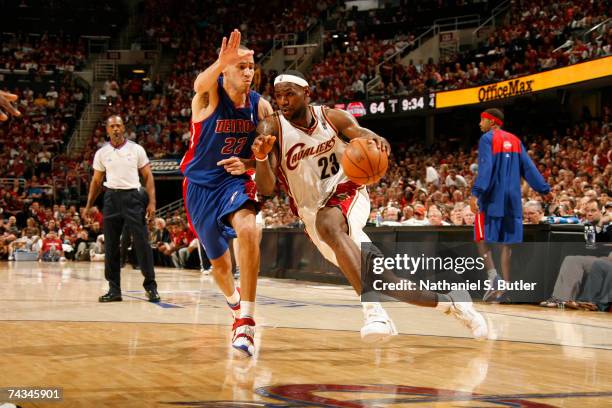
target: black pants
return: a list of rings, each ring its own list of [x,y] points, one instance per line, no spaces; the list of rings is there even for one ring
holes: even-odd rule
[[[144,280],[143,285],[145,289],[153,289],[157,287],[153,265],[153,256],[149,241],[147,225],[145,219],[145,210],[148,203],[148,197],[143,188],[136,190],[107,190],[104,197],[104,207],[103,211],[104,219],[105,255],[105,277],[109,283],[110,291],[115,293],[120,292],[120,237],[125,224],[133,236],[133,250],[137,257]]]
[[[122,268],[128,261],[133,267],[135,270],[138,266],[138,264],[135,253],[135,250],[133,246],[133,238],[131,230],[128,227],[129,224],[125,223],[121,234],[120,243],[120,263]],[[153,258],[155,262],[155,253],[153,253]]]

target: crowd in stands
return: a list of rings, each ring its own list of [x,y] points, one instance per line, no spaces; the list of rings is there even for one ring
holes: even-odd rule
[[[482,45],[475,50],[436,63],[432,60],[402,62],[402,58],[414,45],[415,35],[424,30],[422,21],[403,24],[401,30],[383,30],[373,33],[362,27],[367,21],[369,27],[402,21],[394,11],[384,9],[367,13],[357,13],[352,10],[343,11],[337,20],[338,30],[327,31],[323,40],[324,48],[324,58],[313,65],[309,77],[313,90],[313,100],[324,105],[366,98],[366,85],[379,74],[381,80],[370,92],[369,97],[417,95],[432,91],[456,89],[484,84],[538,72],[612,54],[612,28],[591,31],[585,40],[581,38],[585,31],[608,19],[611,11],[608,1],[568,0],[561,3],[542,1],[535,2],[517,1],[513,2],[505,24],[489,33]],[[411,32],[404,31],[410,26]]]
[[[194,60],[205,58],[210,52],[211,44],[217,45],[221,37],[236,27],[243,33],[243,38],[255,52],[255,58],[263,56],[272,46],[275,36],[298,33],[300,35],[306,32],[320,21],[322,14],[338,1],[328,0],[313,2],[301,0],[288,3],[280,0],[256,1],[248,3],[228,3],[221,1],[202,3],[191,0],[183,3],[178,8],[174,2],[167,0],[157,0],[146,3],[143,23],[146,28],[147,42],[157,41],[166,47],[181,51],[183,57],[192,52]]]
[[[505,25],[489,33],[485,43],[475,50],[457,56],[452,59],[435,63],[431,60],[403,63],[398,56],[394,61],[386,60],[381,66],[379,72],[382,80],[372,92],[372,95],[400,95],[421,94],[432,91],[457,89],[489,83],[569,65],[591,59],[612,55],[612,26],[602,32],[598,30],[592,31],[585,40],[581,39],[586,30],[608,19],[612,11],[608,1],[568,0],[561,3],[554,3],[545,1],[529,2],[517,1],[513,3]]]
[[[85,67],[86,57],[86,49],[85,40],[81,38],[74,39],[69,36],[56,36],[45,33],[41,35],[6,34],[0,34],[1,45],[0,52],[0,70],[14,71],[19,70],[35,73],[56,72],[54,73],[81,71]]]
[[[108,80],[105,84],[105,95],[108,102],[102,118],[105,118],[113,114],[121,115],[126,125],[127,138],[144,146],[150,157],[155,158],[170,157],[181,158],[186,150],[190,135],[189,123],[191,115],[191,109],[192,81],[187,88],[185,83],[178,84],[173,77],[163,83],[158,79],[130,78],[119,83],[115,80]],[[92,159],[96,149],[105,143],[105,134],[104,121],[101,121],[95,129],[92,139],[82,155],[86,159]]]
[[[44,205],[42,201],[22,199],[18,196],[19,187],[11,189],[0,188],[2,214],[4,218],[0,220],[0,260],[83,261],[104,261],[103,214],[94,206],[92,213],[85,213],[84,207],[68,206],[62,204]],[[161,218],[152,219],[149,226],[151,246],[154,252],[156,264],[163,266],[185,267],[190,266],[200,268],[200,263],[197,251],[198,242],[188,227],[184,216],[177,215],[170,217],[167,221]],[[123,233],[122,238],[122,264],[131,263],[135,268],[138,264],[136,257],[132,254],[129,233]],[[4,205],[9,197],[21,204],[15,208],[10,208]]]
[[[210,9],[204,10],[196,3],[191,3],[184,9],[171,8],[168,2],[162,0],[147,4],[147,35],[164,43],[177,42],[174,47],[179,53],[170,74],[164,81],[134,78],[122,81],[108,80],[105,88],[109,103],[104,116],[114,113],[121,114],[126,122],[129,138],[143,144],[152,157],[181,157],[186,150],[189,138],[190,97],[192,93],[193,77],[216,59],[216,47],[210,46],[213,37],[218,38],[230,24],[232,17],[222,5],[210,16]],[[379,40],[374,36],[360,37],[350,21],[351,11],[345,11],[342,19],[351,31],[346,40],[348,47],[330,47],[324,60],[313,65],[310,75],[314,103],[332,103],[344,98],[355,99],[365,97],[365,85],[375,75],[378,62],[410,43],[414,37],[410,35],[399,35],[392,39]],[[551,46],[571,37],[572,30],[591,26],[604,18],[608,13],[603,2],[595,1],[583,7],[579,0],[571,0],[562,7],[548,3],[524,5],[520,2],[514,3],[508,21],[521,23],[517,25],[510,23],[492,34],[486,46],[502,50],[513,48],[516,55],[537,45],[540,52],[546,43]],[[493,75],[495,63],[490,50],[484,49],[487,62],[449,65],[444,65],[445,75],[433,75],[432,70],[440,70],[443,65],[421,64],[405,66],[388,62],[381,67],[384,93],[407,94],[413,91],[424,92],[432,87],[447,87],[468,86],[471,80],[494,80],[499,78]],[[257,68],[253,86],[268,100],[272,100],[274,72],[264,72]],[[104,128],[101,122],[82,158],[88,160],[104,140]],[[609,53],[607,44],[610,37],[607,33],[596,39],[597,51],[583,57],[588,58]],[[366,14],[380,23],[394,21],[394,12]],[[538,29],[563,35],[553,40],[543,40]],[[239,25],[250,46],[253,37],[249,35],[249,20]],[[562,30],[549,30],[542,26],[548,21],[557,29],[570,27]],[[175,21],[188,21],[192,23],[174,27]],[[514,75],[507,70],[502,76]],[[577,61],[569,58],[563,64]],[[169,18],[175,14],[185,18]],[[537,19],[544,15],[549,19]],[[160,13],[164,10],[171,14]]]
[[[47,33],[60,36],[69,35],[77,36],[112,37],[123,26],[127,16],[125,3],[120,0],[104,0],[89,2],[85,2],[81,0],[4,0],[0,3],[2,10],[2,33],[34,33],[42,35]]]
[[[20,119],[0,123],[0,178],[26,178],[27,182],[24,198],[36,199],[40,192],[58,183],[63,187],[70,188],[71,184],[65,182],[72,180],[73,185],[78,176],[69,171],[78,164],[71,162],[69,166],[62,166],[57,154],[63,150],[78,117],[85,104],[85,90],[77,86],[71,74],[56,77],[55,82],[44,82],[32,88],[26,86],[6,89],[20,96],[17,107],[21,113]],[[71,199],[71,193],[61,190],[62,198]],[[51,202],[55,197],[47,197],[47,203]]]

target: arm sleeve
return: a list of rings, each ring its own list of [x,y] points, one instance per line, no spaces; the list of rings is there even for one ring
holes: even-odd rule
[[[521,142],[520,166],[521,164],[521,176],[523,176],[530,186],[534,190],[541,194],[547,194],[551,190],[549,185],[544,179],[531,159],[527,153],[523,144]]]
[[[149,160],[147,155],[146,152],[142,146],[139,146],[138,152],[137,165],[138,169],[140,169],[149,164]]]
[[[479,156],[478,163],[478,173],[472,189],[472,195],[479,198],[487,191],[488,191],[492,174],[493,163],[492,144],[492,138],[490,132],[481,137],[479,142],[478,155]]]
[[[93,169],[98,171],[105,172],[105,166],[104,166],[100,157],[100,150],[99,150],[95,153],[93,161]]]

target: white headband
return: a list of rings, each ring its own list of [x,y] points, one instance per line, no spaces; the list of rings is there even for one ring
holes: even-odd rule
[[[294,75],[286,74],[281,74],[275,78],[274,85],[276,85],[283,82],[288,82],[296,84],[302,87],[309,87],[308,82],[304,79]]]

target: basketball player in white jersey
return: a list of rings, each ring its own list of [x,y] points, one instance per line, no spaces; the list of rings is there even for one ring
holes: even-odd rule
[[[280,110],[259,123],[257,130],[258,136],[252,147],[256,160],[256,180],[258,191],[265,195],[272,195],[277,179],[289,195],[292,209],[303,221],[308,235],[324,257],[339,267],[357,293],[362,293],[360,243],[371,241],[362,230],[370,213],[370,203],[366,188],[353,183],[346,177],[340,164],[348,140],[356,138],[367,138],[384,153],[389,154],[390,148],[388,141],[365,128],[361,127],[351,115],[344,111],[320,106],[309,105],[309,85],[299,71],[289,71],[275,78],[275,98]],[[468,292],[451,292],[447,294],[414,290],[391,295],[401,296],[401,300],[418,305],[437,308],[456,317],[472,331],[472,335],[477,338],[486,338],[488,331],[486,321],[472,306]],[[377,342],[397,334],[393,322],[378,302],[362,302],[365,323],[361,331],[361,338],[367,342]]]

